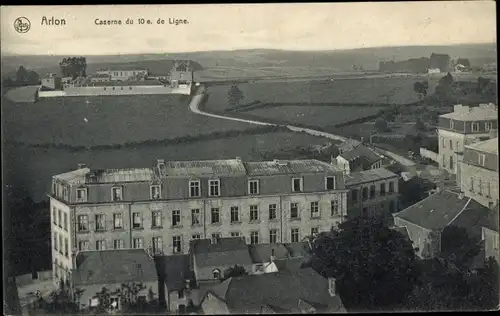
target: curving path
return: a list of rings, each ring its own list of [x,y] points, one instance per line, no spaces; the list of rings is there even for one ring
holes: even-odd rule
[[[227,116],[220,115],[204,112],[199,109],[199,105],[201,102],[204,95],[205,89],[204,85],[200,85],[196,91],[190,102],[189,107],[192,112],[197,114],[206,116],[216,118],[247,123],[256,125],[275,126],[279,126],[281,125],[252,120],[244,119]],[[311,135],[316,136],[342,141],[346,141],[347,138],[337,135],[316,130],[290,125],[286,125],[285,127],[292,131],[297,132],[304,132]],[[389,157],[406,167],[413,167],[417,165],[413,161],[395,153],[375,148],[380,153]]]

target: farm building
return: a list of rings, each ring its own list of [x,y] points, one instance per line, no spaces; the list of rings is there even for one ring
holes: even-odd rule
[[[52,73],[49,73],[41,79],[41,83],[42,87],[48,88],[51,89],[60,89],[61,87],[61,78]]]
[[[136,78],[138,76],[143,76],[143,77],[148,75],[148,70],[142,69],[106,69],[104,70],[100,70],[95,73],[98,75],[108,75],[110,80],[113,81],[123,81],[128,80],[132,78]]]

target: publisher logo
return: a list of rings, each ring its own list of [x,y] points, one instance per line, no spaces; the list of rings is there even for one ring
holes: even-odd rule
[[[25,33],[29,31],[31,26],[31,22],[25,17],[18,17],[14,22],[14,29],[19,33]]]

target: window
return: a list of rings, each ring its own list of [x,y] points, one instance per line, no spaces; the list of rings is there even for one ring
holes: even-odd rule
[[[230,236],[233,237],[240,237],[240,233],[238,232],[231,232]]]
[[[491,195],[491,189],[490,182],[487,182],[486,185],[486,197],[490,197]]]
[[[181,226],[181,215],[180,210],[173,210],[172,213],[172,226],[177,227]]]
[[[351,197],[353,202],[357,202],[358,199],[359,191],[358,189],[353,189],[351,192]]]
[[[380,186],[380,195],[383,196],[386,194],[386,185],[385,183],[381,183]]]
[[[478,154],[478,161],[479,165],[484,166],[485,164],[485,155],[483,154]]]
[[[212,224],[216,224],[220,223],[219,208],[212,208],[211,211],[211,222]]]
[[[160,199],[161,197],[161,186],[159,185],[152,185],[150,188],[151,199]]]
[[[303,188],[302,187],[303,183],[302,178],[293,178],[292,181],[292,192],[302,192]]]
[[[80,203],[87,202],[87,189],[85,188],[78,188],[77,191],[77,202]]]
[[[192,209],[191,212],[192,224],[193,226],[200,225],[200,209]]]
[[[239,211],[238,207],[234,206],[230,208],[231,223],[235,223],[239,222]]]
[[[123,218],[121,213],[117,213],[113,214],[113,225],[114,229],[122,229],[123,227]]]
[[[332,200],[331,203],[331,216],[335,216],[339,215],[339,201],[337,200]]]
[[[453,142],[450,138],[449,142],[449,146],[452,151],[453,149]]]
[[[63,237],[62,235],[58,235],[59,239],[59,253],[63,254]]]
[[[106,249],[105,240],[97,240],[96,243],[96,250],[104,250]]]
[[[446,148],[446,141],[444,137],[440,140],[442,140],[442,148]]]
[[[209,180],[209,196],[219,196],[220,194],[220,181],[218,180]]]
[[[258,195],[259,193],[259,180],[250,180],[248,183],[249,188],[248,188],[250,196],[251,195]]]
[[[258,221],[259,217],[258,210],[258,206],[256,205],[251,205],[250,208],[250,221]]]
[[[154,237],[152,238],[153,246],[153,253],[156,254],[161,254],[163,249],[163,244],[162,237]]]
[[[391,214],[395,212],[396,210],[396,202],[394,201],[390,201],[389,210]]]
[[[451,118],[449,122],[450,124],[450,129],[454,129],[454,122]]]
[[[492,128],[492,123],[490,122],[485,122],[485,129],[486,131],[490,131]]]
[[[450,169],[454,169],[454,163],[453,156],[450,156],[449,159],[449,167]]]
[[[482,180],[480,177],[478,180],[478,189],[477,187],[478,191],[478,195],[482,195],[483,191],[482,193]]]
[[[456,141],[456,145],[455,150],[458,151],[459,151],[460,146],[460,142],[458,141]]]
[[[314,227],[312,228],[311,229],[311,236],[315,236],[319,233],[319,229],[318,227]]]
[[[213,244],[217,244],[219,243],[221,238],[221,234],[219,233],[212,233],[211,238],[211,243]]]
[[[269,242],[272,244],[277,243],[277,229],[271,229],[269,233]]]
[[[52,207],[52,214],[53,222],[56,226],[57,224],[57,211],[55,207]]]
[[[63,227],[65,231],[68,231],[68,217],[67,213],[63,213]]]
[[[197,240],[201,239],[201,234],[193,234],[192,236],[192,240]]]
[[[183,299],[184,297],[184,292],[182,289],[178,291],[178,297],[179,299]],[[183,305],[179,305],[179,309],[180,307],[181,306]]]
[[[319,202],[315,201],[310,203],[311,217],[312,218],[316,218],[320,216],[319,207]]]
[[[54,250],[58,251],[58,237],[57,233],[54,233],[53,236],[54,240],[53,242],[54,246]]]
[[[368,188],[366,187],[364,187],[362,191],[363,199],[363,200],[367,200],[368,198]]]
[[[295,228],[291,229],[291,242],[299,242],[299,230],[298,228]]]
[[[79,241],[79,251],[85,251],[89,250],[89,241],[85,240],[86,241]]]
[[[478,132],[479,130],[479,123],[477,122],[472,122],[472,132]]]
[[[290,210],[290,215],[292,219],[297,219],[299,218],[298,203],[291,203]]]
[[[114,240],[113,243],[114,249],[122,249],[126,248],[124,246],[124,240],[120,239],[116,239],[118,240]]]
[[[144,247],[144,243],[143,238],[134,238],[133,241],[133,248],[138,249],[143,249]]]
[[[95,227],[96,231],[103,231],[106,229],[105,226],[105,215],[103,214],[98,214],[96,215],[95,216]]]
[[[114,186],[116,187],[112,187],[112,201],[121,201],[122,199],[122,187],[120,186]]]
[[[173,246],[173,253],[181,253],[182,249],[182,247],[181,236],[173,236],[172,242]]]
[[[277,205],[275,204],[270,204],[269,207],[269,220],[275,220],[277,217]]]
[[[61,229],[62,227],[62,212],[59,208],[58,210],[58,225]]]
[[[389,193],[394,193],[394,182],[389,182]]]
[[[161,228],[162,226],[162,216],[161,211],[153,211],[152,214],[152,227],[155,228]]]
[[[336,188],[336,181],[335,177],[331,176],[330,177],[326,177],[326,190],[335,190]]]
[[[213,272],[213,278],[216,279],[220,279],[221,275],[220,271],[218,269],[214,269]]]
[[[376,189],[375,185],[371,185],[370,188],[370,199],[374,199],[375,198],[376,190]]]
[[[473,192],[474,192],[474,178],[471,177],[470,180],[470,191]]]
[[[257,231],[253,231],[252,233],[251,231],[250,238],[250,243],[253,244],[258,244],[259,242],[259,232]]]
[[[198,180],[194,181],[190,181],[189,184],[190,193],[190,197],[199,197],[201,196],[200,189],[200,181]]]
[[[134,229],[138,229],[142,228],[142,218],[141,213],[137,212],[133,212],[132,217],[132,225]]]
[[[88,231],[89,229],[88,216],[86,215],[79,215],[77,218],[78,231],[80,232],[84,231]]]

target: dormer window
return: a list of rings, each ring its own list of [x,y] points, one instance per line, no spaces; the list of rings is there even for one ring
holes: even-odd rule
[[[214,269],[213,272],[213,278],[218,280],[219,278],[220,280],[221,275],[220,270],[216,269]]]
[[[303,179],[301,178],[293,178],[292,181],[292,192],[302,192],[303,190]]]
[[[159,184],[155,185],[151,185],[150,188],[150,195],[151,199],[155,200],[156,199],[160,199],[161,197],[161,185],[157,185]]]
[[[189,182],[189,196],[192,197],[199,197],[201,196],[200,181],[198,180],[193,180]]]
[[[454,129],[454,122],[451,118],[450,121],[450,129]]]
[[[478,132],[479,130],[479,123],[477,122],[472,122],[472,132]]]
[[[479,165],[484,166],[485,164],[485,155],[483,154],[478,154],[478,161]]]
[[[485,122],[485,129],[486,131],[490,131],[492,128],[492,123],[490,122]]]
[[[331,176],[327,177],[326,178],[326,190],[335,190],[336,188],[336,181],[335,177]]]
[[[78,188],[77,191],[77,201],[78,203],[82,203],[87,202],[87,188]]]
[[[259,180],[249,180],[248,185],[248,191],[250,195],[258,195],[259,193]]]
[[[216,179],[218,180],[209,180],[209,196],[220,196],[220,180]]]
[[[112,189],[112,201],[122,201],[123,199],[123,193],[122,186],[113,186]]]

